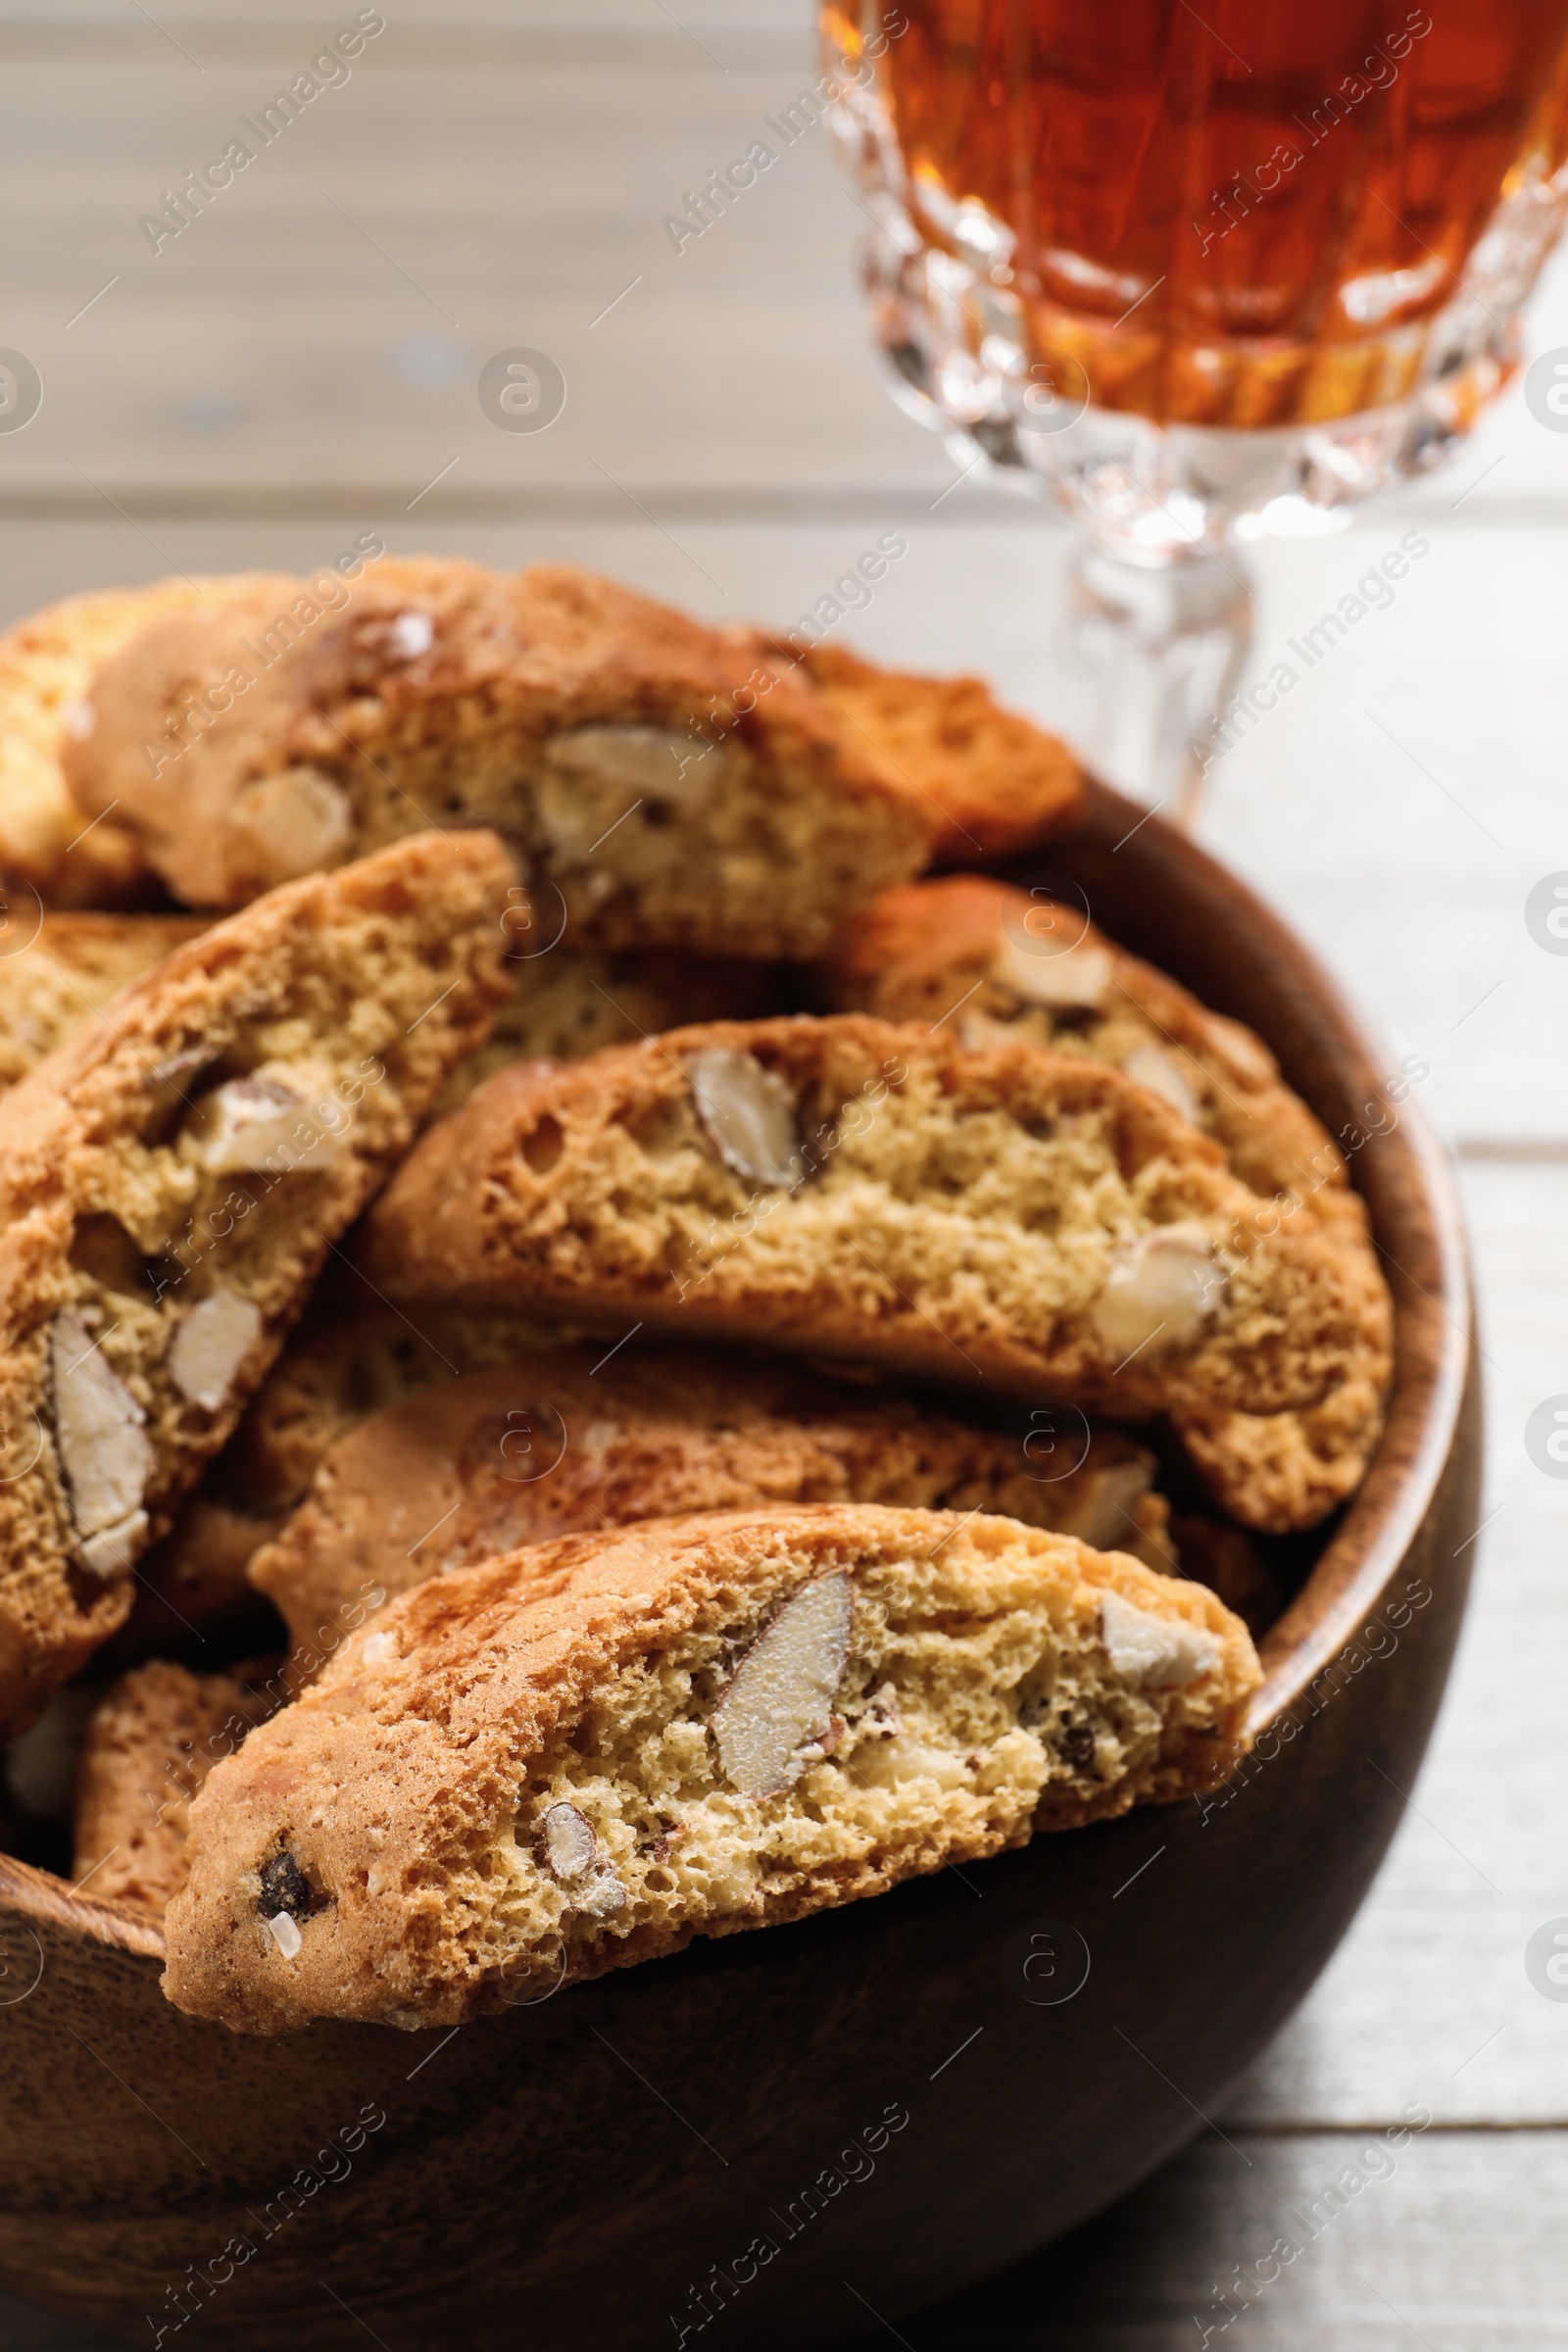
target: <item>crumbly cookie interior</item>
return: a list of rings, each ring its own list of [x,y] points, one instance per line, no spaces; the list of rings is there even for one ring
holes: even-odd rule
[[[159,1463],[177,1461],[187,1431],[204,1439],[220,1406],[197,1403],[174,1377],[173,1343],[203,1303],[222,1294],[253,1303],[265,1321],[296,1298],[318,1265],[354,1162],[392,1150],[410,1122],[395,1061],[405,1029],[439,997],[448,961],[436,952],[427,965],[412,965],[367,923],[361,963],[346,951],[340,973],[313,972],[286,1009],[228,1019],[218,1009],[204,1037],[171,1053],[142,1088],[138,1131],[111,1140],[94,1155],[91,1192],[79,1201],[62,1301],[142,1407]],[[224,1110],[236,1103],[258,1115],[225,1128]]]
[[[1126,1348],[1097,1340],[1084,1324],[1124,1254],[1140,1241],[1175,1224],[1214,1268],[1206,1313],[1181,1328],[1174,1313],[1142,1352],[1147,1361],[1205,1329],[1243,1349],[1276,1347],[1288,1328],[1262,1252],[1244,1257],[1231,1247],[1231,1219],[1214,1207],[1214,1176],[1157,1155],[1130,1174],[1118,1156],[1114,1109],[1107,1105],[1029,1123],[1003,1107],[960,1107],[928,1065],[869,1086],[847,1102],[824,1087],[821,1102],[799,1106],[810,1163],[791,1186],[764,1186],[732,1168],[714,1148],[691,1092],[667,1091],[646,1110],[606,1123],[560,1170],[570,1213],[547,1212],[536,1220],[552,1272],[572,1281],[668,1285],[692,1308],[754,1292],[855,1313],[871,1325],[910,1304],[953,1341],[956,1372],[965,1342],[1022,1333],[1049,1348],[1069,1328],[1109,1375]],[[571,1143],[549,1111],[520,1143],[528,1166],[546,1172]]]
[[[1026,1841],[1049,1794],[1069,1818],[1123,1809],[1146,1785],[1174,1730],[1214,1718],[1214,1672],[1175,1689],[1141,1689],[1113,1667],[1102,1630],[1101,1597],[1006,1539],[1006,1522],[991,1521],[978,1541],[959,1535],[931,1556],[902,1554],[856,1564],[849,1648],[826,1719],[798,1750],[788,1787],[756,1797],[727,1779],[713,1721],[732,1674],[769,1622],[823,1571],[808,1555],[781,1558],[773,1592],[721,1601],[654,1655],[625,1666],[521,1769],[508,1806],[476,1841],[462,1892],[473,1961],[513,1984],[615,1966],[616,1945],[651,1939],[663,1949],[693,1931],[723,1934],[931,1869]],[[547,1815],[568,1804],[593,1833],[593,1863],[574,1877],[553,1866]],[[1220,1646],[1198,1635],[1213,1669]]]
[[[398,741],[346,763],[341,779],[352,806],[352,837],[361,855],[425,824],[492,824],[514,844],[541,907],[560,902],[580,931],[607,947],[688,946],[707,954],[812,956],[827,952],[844,912],[918,867],[926,852],[923,820],[892,793],[845,791],[821,750],[793,757],[774,737],[730,735],[713,744],[695,728],[614,719],[526,739],[503,729],[466,741]]]
[[[35,938],[0,958],[0,1089],[18,1083],[34,1065],[106,1006],[117,993],[206,927],[202,917],[149,914],[64,913],[43,915]]]
[[[125,1615],[133,1566],[231,1428],[326,1254],[466,1045],[473,1043],[499,991],[495,954],[482,928],[484,890],[499,900],[505,871],[498,852],[476,843],[453,860],[398,852],[384,874],[301,887],[282,923],[258,914],[188,948],[119,1003],[112,1039],[80,1041],[53,1085],[25,1081],[8,1102],[7,1201],[12,1324],[0,1393],[6,1439],[4,1577],[0,1579],[0,1710],[21,1716]]]

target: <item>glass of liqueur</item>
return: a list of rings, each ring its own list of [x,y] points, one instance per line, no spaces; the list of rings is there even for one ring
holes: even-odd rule
[[[863,263],[875,330],[900,404],[943,433],[958,464],[1056,498],[1081,528],[1071,586],[1077,748],[1105,779],[1188,820],[1250,636],[1248,539],[1337,528],[1356,499],[1439,463],[1517,366],[1519,312],[1568,210],[1568,0],[828,0],[821,19],[839,151],[873,220]]]

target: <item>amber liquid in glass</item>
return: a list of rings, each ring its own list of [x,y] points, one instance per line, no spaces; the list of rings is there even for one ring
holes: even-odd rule
[[[1197,11],[1182,0],[899,0],[900,28],[878,62],[921,234],[1022,301],[1031,350],[1078,364],[1097,406],[1200,425],[1260,427],[1346,416],[1404,397],[1420,371],[1431,318],[1455,297],[1463,265],[1501,198],[1532,172],[1544,181],[1559,168],[1568,136],[1568,0],[1203,0]],[[857,46],[848,7],[829,10],[828,29]]]

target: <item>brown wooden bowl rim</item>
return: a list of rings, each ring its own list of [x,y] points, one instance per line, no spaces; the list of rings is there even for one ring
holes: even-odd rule
[[[1397,1155],[1430,1221],[1440,1279],[1397,1304],[1397,1358],[1385,1430],[1367,1475],[1296,1597],[1259,1645],[1265,1676],[1249,1715],[1254,1737],[1291,1709],[1367,1622],[1417,1536],[1455,1440],[1471,1344],[1471,1290],[1462,1214],[1446,1158],[1419,1111],[1407,1101],[1379,1149]],[[1184,890],[1218,913],[1246,911],[1255,940],[1314,1004],[1342,1061],[1354,1071],[1356,1095],[1381,1091],[1383,1065],[1338,983],[1284,920],[1225,866],[1183,833],[1103,785],[1091,781],[1085,824],[1062,848],[1064,863],[1080,843],[1124,840],[1130,827],[1147,838],[1141,853],[1182,867]],[[0,1853],[0,1893],[21,1912],[124,1952],[163,1962],[166,1952],[161,1926],[132,1910],[76,1892],[55,1875]]]

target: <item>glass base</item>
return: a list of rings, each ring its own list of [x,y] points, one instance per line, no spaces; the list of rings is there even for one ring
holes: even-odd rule
[[[1066,727],[1080,756],[1095,774],[1187,829],[1196,821],[1213,742],[1216,715],[1233,694],[1251,639],[1252,593],[1245,568],[1232,550],[1222,560],[1202,553],[1156,564],[1138,563],[1089,541],[1077,549],[1071,583],[1070,626],[1073,690],[1077,703]]]

